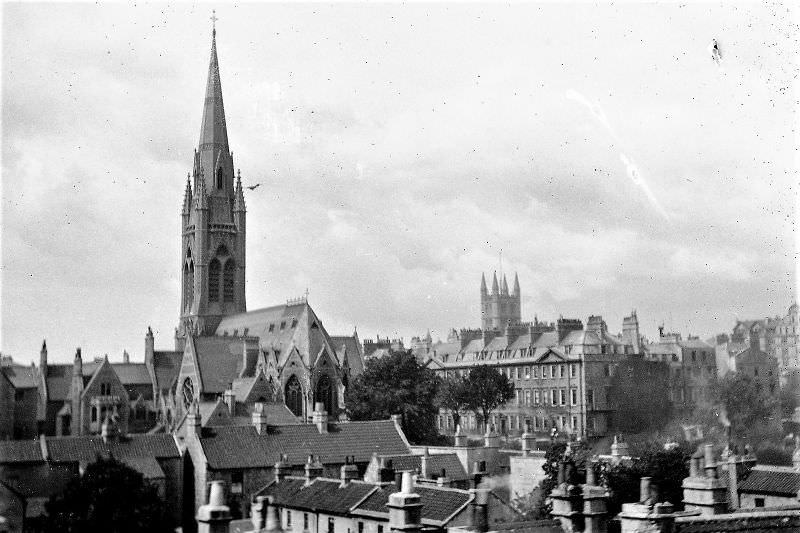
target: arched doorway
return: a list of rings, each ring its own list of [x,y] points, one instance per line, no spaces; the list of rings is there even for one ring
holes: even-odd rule
[[[318,402],[322,402],[329,415],[336,416],[338,410],[336,389],[328,375],[322,375],[317,383],[315,393],[315,404]]]
[[[303,415],[303,393],[301,384],[295,375],[292,375],[287,382],[285,389],[285,403],[295,416],[302,417]]]

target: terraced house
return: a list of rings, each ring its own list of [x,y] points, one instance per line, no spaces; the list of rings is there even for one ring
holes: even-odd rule
[[[560,318],[554,323],[535,322],[526,324],[509,324],[501,329],[492,329],[452,331],[446,342],[429,343],[418,350],[418,356],[428,360],[428,365],[442,377],[464,376],[477,365],[489,365],[504,373],[515,385],[516,397],[491,416],[490,423],[502,434],[520,434],[526,429],[547,437],[554,429],[560,433],[586,437],[603,436],[609,431],[612,413],[608,401],[608,386],[616,364],[641,351],[638,321],[635,312],[623,320],[623,332],[617,335],[611,334],[601,316],[589,316],[585,328],[581,320]],[[461,421],[467,431],[482,432],[486,424],[468,413]],[[452,414],[442,411],[439,416],[439,431],[452,433],[455,429]]]

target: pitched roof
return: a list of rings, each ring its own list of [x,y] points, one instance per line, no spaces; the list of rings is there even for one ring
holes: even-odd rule
[[[203,393],[221,393],[240,376],[244,368],[245,363],[243,350],[248,349],[248,359],[254,363],[257,355],[257,350],[246,348],[246,344],[241,338],[212,336],[191,337],[194,346],[195,354],[199,369],[199,375],[202,382]]]
[[[446,477],[452,480],[464,480],[469,479],[469,476],[455,453],[447,454],[434,454],[428,456],[428,460],[429,478],[436,479],[444,468]],[[422,456],[408,454],[404,455],[385,455],[381,457],[392,460],[392,467],[397,471],[411,470],[414,471],[421,471]]]
[[[9,379],[16,389],[36,388],[38,385],[38,373],[36,368],[32,366],[26,366],[13,364],[8,366],[3,365],[2,371]]]
[[[40,442],[37,440],[0,440],[0,464],[7,463],[19,463],[44,462]]]
[[[174,438],[171,434],[129,434],[104,442],[101,436],[47,437],[47,447],[51,460],[55,462],[93,462],[98,455],[105,456],[112,455],[120,460],[132,457],[179,458],[180,453]]]
[[[164,472],[157,461],[154,457],[126,457],[128,456],[120,458],[120,461],[142,474],[145,479],[163,479],[166,477]]]
[[[49,401],[65,401],[70,399],[72,380],[73,364],[48,364],[46,378],[48,397]],[[151,381],[146,365],[142,363],[108,363],[117,375],[124,386],[131,385],[150,385]],[[101,359],[82,363],[82,374],[85,385],[94,374],[96,370],[100,368],[105,360]]]
[[[154,351],[153,364],[155,372],[156,385],[159,390],[163,390],[171,388],[177,379],[180,371],[180,366],[182,361],[183,351]]]
[[[341,355],[342,347],[345,349],[348,365],[354,374],[362,373],[364,367],[363,358],[363,351],[356,335],[351,336],[330,336],[333,347],[337,352],[340,361],[344,361]]]
[[[287,454],[289,463],[297,465],[304,464],[308,455],[313,454],[324,463],[342,463],[345,455],[354,455],[357,462],[368,462],[374,452],[381,454],[406,454],[410,452],[407,441],[393,421],[389,420],[330,423],[328,433],[319,433],[315,425],[305,424],[270,426],[265,434],[259,434],[253,426],[203,428],[200,441],[211,469],[258,468],[274,465],[280,458],[281,454]]]
[[[790,467],[781,467],[761,465],[753,468],[750,474],[739,486],[739,492],[756,493],[778,495],[797,496],[800,491],[800,472]]]
[[[800,530],[800,510],[748,510],[751,512],[741,512],[712,516],[680,517],[676,519],[674,526],[674,533],[711,533],[728,532],[751,533],[794,532]]]
[[[419,495],[422,504],[421,515],[424,522],[442,524],[465,507],[472,497],[468,491],[444,487],[432,487],[417,485],[413,487],[413,492]],[[354,512],[363,511],[369,513],[384,513],[388,516],[389,510],[387,506],[389,495],[398,491],[394,485],[380,487],[355,507]]]
[[[110,363],[113,369],[119,378],[123,385],[151,385],[151,379],[145,363]]]
[[[362,500],[378,487],[374,484],[358,481],[352,481],[343,487],[340,480],[324,478],[316,478],[309,485],[305,485],[305,478],[291,477],[278,482],[272,482],[258,494],[273,496],[277,505],[319,512],[341,515],[347,514],[351,508]]]

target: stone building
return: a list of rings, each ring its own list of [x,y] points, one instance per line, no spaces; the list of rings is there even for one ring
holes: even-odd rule
[[[778,320],[773,341],[773,349],[770,353],[776,358],[779,364],[782,385],[793,387],[800,395],[800,321],[798,320],[799,308],[797,303],[793,303],[789,308],[786,315]]]
[[[680,333],[664,333],[663,328],[659,328],[659,341],[645,344],[642,348],[645,359],[667,363],[670,370],[670,399],[674,407],[679,410],[691,410],[701,401],[710,381],[717,377],[717,359],[714,347],[694,336],[689,336],[684,340]]]
[[[554,428],[560,433],[584,437],[599,437],[607,434],[613,414],[606,395],[609,381],[616,365],[640,350],[638,320],[634,313],[624,321],[622,334],[610,334],[601,316],[590,316],[585,327],[580,320],[559,318],[556,323],[535,322],[528,324],[506,325],[502,330],[463,330],[451,333],[446,342],[433,343],[427,348],[428,366],[442,377],[465,376],[473,366],[489,365],[504,373],[514,384],[517,396],[494,414],[489,422],[502,434],[521,434],[526,428],[540,436],[549,436]],[[466,431],[483,432],[486,425],[467,412],[461,423]],[[442,411],[439,417],[439,427],[442,432],[455,432],[452,416]]]
[[[178,373],[161,394],[164,422],[172,428],[184,416],[192,402],[212,402],[227,391],[244,387],[248,382],[263,379],[268,389],[253,401],[285,403],[296,417],[307,421],[315,402],[322,402],[332,415],[337,415],[343,402],[343,391],[350,379],[363,370],[363,354],[357,335],[331,337],[305,298],[290,300],[286,303],[248,312],[245,297],[246,239],[246,208],[240,170],[235,176],[233,157],[229,147],[214,29],[199,143],[193,158],[192,172],[187,177],[181,220],[181,315],[175,337],[176,361],[170,356],[161,357]]]
[[[502,328],[509,324],[517,324],[521,322],[521,294],[518,276],[515,274],[513,293],[510,291],[505,275],[501,275],[501,282],[499,284],[496,271],[493,275],[491,294],[487,288],[485,276],[481,275],[480,293],[481,297],[481,329],[488,330]]]
[[[0,435],[0,439],[7,438],[19,439],[34,438],[39,434],[37,416],[40,400],[40,394],[38,386],[39,375],[38,370],[33,364],[27,366],[15,364],[10,356],[2,356],[0,363],[0,371],[6,379],[4,384],[0,384],[3,399],[11,398],[11,405],[9,409],[0,408]]]

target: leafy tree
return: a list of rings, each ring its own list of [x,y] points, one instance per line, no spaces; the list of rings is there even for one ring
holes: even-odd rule
[[[438,438],[436,420],[438,412],[435,402],[439,380],[433,371],[419,364],[410,351],[393,353],[384,357],[368,360],[364,372],[355,379],[345,391],[345,403],[348,414],[352,420],[365,420],[386,419],[395,414],[400,414],[402,418],[402,427],[408,439],[414,443],[425,443],[436,442]]]
[[[798,391],[800,391],[800,387],[796,382],[789,386],[785,386],[780,389],[779,398],[781,417],[784,419],[791,419],[794,414],[796,409],[800,403],[798,400]]]
[[[484,365],[480,365],[471,369],[466,380],[466,385],[469,395],[468,409],[474,412],[479,419],[487,424],[491,412],[501,406],[514,397],[515,392],[513,383],[503,374],[494,368]]]
[[[761,387],[752,377],[740,372],[729,373],[723,378],[712,383],[710,389],[714,404],[721,410],[721,419],[724,415],[730,424],[734,437],[745,438],[753,432],[763,426],[773,424],[778,421],[776,416],[779,406],[778,400],[769,394],[765,387]]]
[[[608,398],[612,408],[616,411],[614,419],[615,432],[636,433],[660,429],[670,420],[671,404],[669,394],[669,368],[666,363],[635,359],[630,359],[618,364],[616,371],[611,379]]]
[[[455,376],[441,380],[436,398],[436,404],[439,408],[447,410],[451,413],[455,426],[459,426],[461,416],[463,412],[469,409],[470,401],[470,391],[466,379],[459,376]]]
[[[155,486],[146,481],[141,474],[112,457],[107,459],[98,456],[97,461],[88,465],[82,476],[72,479],[62,493],[53,495],[46,504],[47,516],[43,531],[57,533],[80,533],[90,531],[101,531],[105,533],[116,533],[167,532],[172,530],[162,501]]]

